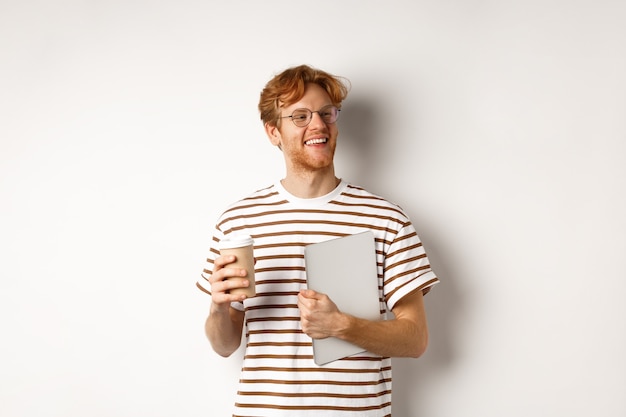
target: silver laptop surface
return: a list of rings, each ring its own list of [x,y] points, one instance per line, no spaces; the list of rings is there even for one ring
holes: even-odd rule
[[[378,286],[378,281],[374,235],[368,231],[305,246],[305,260],[308,288],[327,294],[340,310],[354,316],[370,320],[381,320]],[[323,339],[313,339],[314,362],[321,366],[332,361],[363,352],[363,348],[333,337]]]

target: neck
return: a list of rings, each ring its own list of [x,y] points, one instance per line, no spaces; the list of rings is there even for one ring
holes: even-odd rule
[[[294,175],[296,174],[287,175],[281,182],[284,188],[291,194],[299,198],[316,198],[328,194],[337,187],[341,180],[334,175],[334,171],[331,170],[327,175],[317,175],[313,174],[305,175]]]

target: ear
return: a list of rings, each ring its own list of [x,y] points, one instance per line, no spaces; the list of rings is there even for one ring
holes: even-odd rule
[[[270,125],[269,123],[265,123],[264,127],[267,135],[271,143],[275,146],[281,147],[281,137],[282,139],[279,129],[274,125]]]

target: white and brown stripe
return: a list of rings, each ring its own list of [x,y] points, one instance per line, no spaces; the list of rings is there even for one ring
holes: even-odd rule
[[[381,318],[405,295],[417,289],[427,292],[438,280],[431,269],[422,245],[411,222],[400,207],[359,187],[342,182],[333,193],[317,199],[303,200],[292,197],[278,184],[259,191],[229,207],[218,221],[205,268],[197,286],[210,294],[208,279],[212,270],[213,259],[218,255],[217,244],[226,234],[243,233],[253,236],[256,262],[255,268],[257,296],[242,303],[234,303],[233,307],[245,311],[246,348],[235,406],[234,416],[318,416],[322,411],[325,416],[342,416],[359,412],[360,417],[391,416],[391,360],[368,353],[360,354],[319,367],[313,361],[311,338],[301,332],[297,299],[298,290],[306,287],[304,247],[309,244],[370,230],[375,234],[380,294]]]

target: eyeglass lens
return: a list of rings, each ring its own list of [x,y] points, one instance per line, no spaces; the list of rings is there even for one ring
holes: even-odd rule
[[[318,113],[324,122],[331,124],[336,122],[338,115],[338,111],[337,107],[331,105],[323,108],[318,111],[313,112],[308,109],[297,109],[292,113],[291,118],[295,125],[301,127],[305,126],[309,124],[312,118],[312,113]]]

